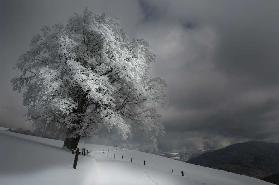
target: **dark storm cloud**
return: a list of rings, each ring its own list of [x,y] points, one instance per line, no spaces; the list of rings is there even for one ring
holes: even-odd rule
[[[265,28],[269,30],[265,33],[258,33],[257,29],[248,30],[242,34],[238,33],[232,33],[223,36],[222,45],[221,43],[219,51],[220,55],[216,59],[216,63],[219,68],[223,70],[225,74],[233,78],[241,78],[257,86],[273,85],[278,86],[278,71],[279,65],[278,61],[279,55],[277,49],[279,46],[279,38],[274,34],[268,32],[272,31],[268,29],[276,29],[275,33],[279,31],[279,27],[274,26],[274,28]],[[257,23],[260,25],[262,23]]]
[[[13,115],[20,115],[18,119],[10,121],[15,125],[22,126],[20,119],[24,112],[20,97],[11,90],[9,82],[16,72],[11,69],[15,64],[19,55],[25,51],[32,36],[38,32],[41,26],[64,22],[75,12],[81,12],[83,8],[87,7],[97,13],[105,13],[117,18],[131,37],[141,37],[147,40],[157,56],[158,61],[154,66],[154,74],[162,77],[167,80],[170,106],[168,110],[163,110],[163,121],[166,128],[166,136],[160,139],[160,146],[164,149],[178,149],[195,147],[201,150],[208,148],[220,147],[233,142],[257,139],[278,141],[279,103],[279,54],[278,50],[279,46],[279,25],[277,20],[279,16],[279,1],[275,0],[264,1],[260,0],[214,0],[210,1],[202,0],[137,0],[131,1],[127,0],[115,1],[111,0],[79,1],[64,0],[54,1],[44,1],[28,0],[24,1],[10,0],[0,0],[0,36],[1,60],[0,77],[1,89],[0,104],[3,111],[0,115],[2,122],[9,122],[9,116],[5,116],[8,112],[12,112],[13,108],[17,108]]]
[[[151,17],[153,19],[158,18],[160,13],[159,13],[157,8],[156,7],[151,5],[147,2],[143,0],[139,0],[140,7],[144,14],[144,18],[147,22]]]
[[[207,140],[215,140],[216,136],[221,140],[225,140],[233,142],[258,139],[263,140],[274,139],[278,142],[277,132],[273,130],[278,128],[278,94],[279,56],[277,50],[279,42],[278,36],[279,28],[276,19],[278,15],[278,1],[265,2],[257,1],[213,1],[209,3],[204,1],[167,1],[168,8],[165,20],[158,20],[159,28],[152,34],[149,28],[146,35],[151,34],[149,38],[159,56],[160,65],[157,69],[156,73],[165,76],[169,83],[170,99],[171,108],[168,112],[164,123],[168,132],[165,141],[170,143],[186,143],[180,139],[193,137],[200,138],[207,136]],[[152,5],[157,4],[157,10],[164,3],[152,0]],[[199,133],[194,136],[188,133]],[[191,27],[191,33],[186,29]],[[182,24],[184,19],[186,23]]]
[[[219,135],[233,137],[246,138],[263,139],[263,137],[266,137],[265,132],[265,124],[262,123],[268,123],[270,120],[265,115],[271,111],[279,109],[278,101],[272,100],[268,100],[258,104],[246,105],[245,104],[234,106],[236,105],[228,105],[228,107],[223,107],[220,109],[212,110],[203,114],[199,111],[192,115],[181,117],[173,120],[172,124],[168,124],[166,127],[167,130],[176,132],[183,131],[191,131],[208,132],[216,134],[214,135]],[[180,123],[186,120],[186,123],[182,124]]]
[[[149,21],[155,21],[163,18],[167,10],[167,7],[165,3],[160,6],[156,6],[156,3],[150,3],[150,1],[146,0],[138,0],[139,5],[142,12],[143,13],[144,21],[148,22]]]

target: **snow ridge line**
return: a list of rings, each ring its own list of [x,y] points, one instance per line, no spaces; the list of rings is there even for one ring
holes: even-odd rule
[[[14,137],[20,139],[27,140],[25,141],[30,141],[32,142],[41,144],[52,147],[61,148],[63,147],[63,141],[59,140],[52,139],[46,138],[35,136],[29,135],[18,133],[12,132],[8,130],[4,130],[0,129],[0,134],[4,134],[8,136]]]

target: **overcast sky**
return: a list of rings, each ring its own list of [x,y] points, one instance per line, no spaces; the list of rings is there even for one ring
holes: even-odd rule
[[[130,36],[146,39],[157,56],[157,62],[154,68],[154,74],[163,78],[168,82],[169,107],[163,114],[166,136],[160,139],[160,147],[164,150],[181,150],[192,147],[201,149],[222,146],[235,142],[250,140],[262,140],[279,141],[279,34],[279,0],[273,0],[181,0],[50,0],[0,0],[0,126],[17,127],[29,128],[25,116],[25,110],[21,103],[21,96],[11,90],[10,80],[17,73],[13,69],[20,54],[27,50],[30,40],[40,29],[44,25],[51,25],[57,23],[64,23],[74,12],[81,13],[85,6],[97,13],[105,13],[118,19],[123,27]]]

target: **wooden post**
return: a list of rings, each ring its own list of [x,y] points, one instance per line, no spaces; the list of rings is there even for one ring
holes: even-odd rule
[[[75,152],[75,156],[73,166],[74,169],[76,169],[78,160],[78,155],[80,154],[79,149],[78,147]]]

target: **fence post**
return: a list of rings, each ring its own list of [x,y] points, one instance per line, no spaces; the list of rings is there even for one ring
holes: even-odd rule
[[[78,155],[80,154],[79,149],[78,147],[75,151],[75,156],[73,166],[73,167],[75,170],[77,165],[78,159]]]
[[[82,148],[82,155],[85,156],[86,155],[85,150],[85,148]]]

